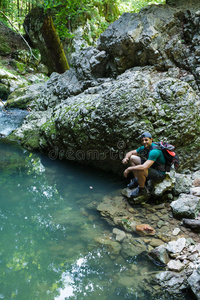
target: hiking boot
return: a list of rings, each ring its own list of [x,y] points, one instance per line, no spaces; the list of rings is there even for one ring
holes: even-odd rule
[[[135,198],[140,196],[144,196],[149,194],[146,188],[144,187],[145,188],[140,188],[139,186],[129,195],[133,198]]]
[[[138,179],[137,178],[133,178],[127,186],[130,190],[131,189],[138,187]]]

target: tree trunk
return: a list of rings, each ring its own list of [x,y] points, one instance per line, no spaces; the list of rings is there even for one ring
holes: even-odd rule
[[[69,67],[63,48],[61,44],[60,39],[54,26],[53,21],[51,16],[46,16],[48,17],[45,17],[41,32],[43,37],[51,59],[55,67],[55,69],[58,73],[62,73],[69,69]]]
[[[39,48],[41,55],[41,59],[43,63],[48,67],[49,75],[54,72],[62,73],[69,69],[69,67],[60,39],[56,30],[54,26],[52,18],[49,14],[45,14],[43,8],[39,7],[35,7],[35,8],[31,10],[29,14],[25,18],[23,26],[25,31],[35,48]]]

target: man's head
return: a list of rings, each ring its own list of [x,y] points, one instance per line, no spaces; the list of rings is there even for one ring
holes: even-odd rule
[[[148,132],[144,132],[141,136],[141,142],[144,147],[148,149],[150,148],[153,141],[152,135]]]

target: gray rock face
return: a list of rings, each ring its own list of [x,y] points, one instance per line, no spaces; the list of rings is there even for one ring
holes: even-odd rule
[[[112,61],[111,65],[113,70],[115,69],[117,73],[122,73],[128,68],[135,66],[153,65],[160,69],[165,70],[176,65],[191,71],[195,76],[199,76],[200,69],[199,66],[200,61],[199,34],[199,11],[194,12],[165,5],[153,6],[153,5],[142,9],[139,14],[124,13],[119,19],[109,26],[107,30],[101,35],[98,41],[98,50],[104,50],[112,57]]]

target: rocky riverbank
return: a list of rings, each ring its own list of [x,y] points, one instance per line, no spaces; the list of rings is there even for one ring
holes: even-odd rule
[[[118,254],[127,259],[145,253],[153,263],[160,267],[161,271],[151,274],[152,286],[151,294],[158,297],[158,286],[164,290],[166,298],[173,297],[169,299],[185,299],[185,295],[188,291],[192,291],[196,298],[200,300],[200,237],[199,233],[200,227],[191,227],[185,226],[183,220],[200,220],[200,170],[195,173],[188,175],[175,174],[175,184],[172,190],[167,191],[168,200],[163,203],[164,195],[159,197],[152,197],[146,203],[143,198],[143,203],[137,204],[130,199],[123,195],[123,190],[119,191],[119,196],[111,197],[105,197],[97,207],[101,215],[112,227],[112,232],[106,236],[98,237],[95,240],[109,249],[110,254],[114,259]],[[124,284],[129,285],[128,281],[124,279]],[[145,277],[148,282],[150,279]],[[94,202],[91,206],[96,204]]]

